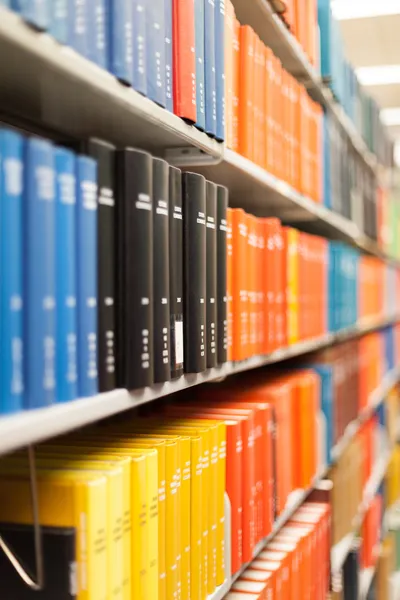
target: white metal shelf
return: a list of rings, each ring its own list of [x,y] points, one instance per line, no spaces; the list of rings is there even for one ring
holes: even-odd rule
[[[227,363],[199,374],[187,374],[176,380],[130,392],[124,389],[119,389],[88,398],[84,398],[63,404],[56,404],[52,406],[0,417],[0,455],[14,450],[76,429],[102,419],[147,403],[176,392],[204,383],[219,380],[231,375],[280,362],[328,347],[333,344],[348,340],[359,335],[377,330],[398,320],[398,315],[355,326],[334,334],[328,334],[319,338],[299,343],[264,356],[259,356],[237,363]]]
[[[157,153],[164,149],[179,146],[193,146],[217,158],[222,156],[222,145],[179,118],[118,81],[114,76],[84,58],[68,47],[62,46],[46,33],[39,33],[24,23],[20,16],[0,6],[0,111],[12,110],[16,118],[21,117],[65,136],[84,138],[90,136],[100,137],[119,145],[137,145]]]

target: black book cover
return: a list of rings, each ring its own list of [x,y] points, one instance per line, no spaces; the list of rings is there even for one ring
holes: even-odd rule
[[[182,179],[181,172],[178,168],[170,166],[169,171],[169,266],[170,288],[170,334],[171,356],[171,374],[172,378],[176,378],[183,374],[184,349],[183,334],[183,228],[182,205]]]
[[[62,528],[42,527],[41,531],[43,547],[44,565],[44,586],[42,591],[34,591],[25,584],[15,570],[3,552],[0,552],[0,567],[1,597],[5,600],[72,600],[77,598],[76,542],[75,530],[71,528]],[[33,576],[36,570],[33,526],[25,525],[0,524],[0,534],[6,541],[27,571]]]
[[[183,226],[184,280],[184,368],[186,373],[197,373],[206,370],[206,183],[204,177],[194,173],[183,173],[182,177],[183,203]]]
[[[115,147],[105,142],[95,139],[90,139],[84,146],[84,152],[96,160],[98,165],[98,357],[99,391],[104,392],[115,389],[116,385],[115,344],[115,227]]]
[[[353,549],[348,555],[344,564],[343,571],[343,578],[344,600],[358,600],[359,596],[359,586],[358,582],[359,576],[359,561],[358,550]]]
[[[206,185],[206,303],[206,319],[207,323],[206,330],[207,358],[207,368],[214,368],[217,364],[217,341],[218,337],[217,326],[217,232],[216,228],[217,220],[217,186],[213,183],[207,180]]]
[[[217,360],[218,364],[224,364],[227,360],[228,336],[227,305],[227,219],[228,197],[228,192],[227,188],[218,185],[217,188]]]
[[[158,158],[153,158],[153,337],[154,359],[154,383],[169,381],[171,377],[170,362],[170,308],[169,303],[170,299],[169,278],[169,185],[168,181],[169,167],[165,160]]]
[[[153,229],[152,157],[145,151],[128,148],[117,152],[117,271],[117,287],[116,306],[117,328],[117,369],[118,385],[132,390],[153,384]]]

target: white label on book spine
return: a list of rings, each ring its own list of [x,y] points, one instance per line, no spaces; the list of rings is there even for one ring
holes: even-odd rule
[[[176,364],[183,364],[184,359],[183,338],[183,321],[176,321],[175,326],[175,350]]]

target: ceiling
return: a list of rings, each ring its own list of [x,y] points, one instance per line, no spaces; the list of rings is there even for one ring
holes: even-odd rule
[[[332,6],[335,16],[339,18],[344,39],[346,55],[355,68],[363,68],[358,72],[361,83],[365,82],[365,87],[377,101],[382,109],[400,108],[400,0],[332,0]],[[400,110],[396,113],[382,113],[382,119],[390,117],[391,124],[389,131],[393,139],[400,141]],[[397,65],[398,69],[394,68],[384,69],[378,67]],[[372,71],[364,69],[367,67],[376,67]]]

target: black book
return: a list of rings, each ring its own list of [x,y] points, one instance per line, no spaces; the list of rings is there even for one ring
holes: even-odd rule
[[[167,162],[159,158],[153,158],[153,337],[154,359],[154,383],[160,383],[171,380],[170,362],[170,316],[169,259],[169,185],[168,181],[169,167]]]
[[[95,139],[90,139],[84,146],[84,152],[96,160],[98,165],[98,286],[98,358],[99,392],[105,392],[116,388],[115,340],[116,335],[115,328],[115,147],[105,142]]]
[[[217,220],[217,186],[213,183],[207,180],[206,185],[206,303],[206,319],[207,323],[206,330],[207,358],[207,367],[210,368],[217,366],[217,341],[218,337],[217,326],[217,232],[216,228]]]
[[[343,568],[343,578],[344,600],[358,600],[359,596],[359,557],[357,549],[353,549],[348,555],[345,561]]]
[[[171,374],[172,378],[176,378],[183,374],[184,351],[183,332],[183,229],[182,206],[182,180],[181,171],[175,167],[169,167],[169,266],[170,288],[170,333],[171,355]]]
[[[3,552],[0,552],[0,566],[1,598],[9,600],[72,600],[77,598],[76,544],[75,528],[63,528],[41,527],[44,563],[44,588],[40,591],[33,591],[22,580]],[[36,570],[33,526],[26,525],[0,524],[0,535],[4,538],[26,570],[32,577]]]
[[[117,152],[117,266],[117,286],[116,305],[117,327],[117,369],[118,385],[132,390],[153,384],[153,230],[152,157],[145,151],[128,148]]]
[[[227,360],[228,336],[227,305],[227,219],[228,197],[228,192],[227,188],[218,185],[217,188],[217,360],[218,364],[224,364]]]
[[[206,370],[206,182],[204,177],[198,174],[190,173],[183,173],[182,178],[183,202],[183,232],[184,280],[184,368],[186,373],[198,373]]]

